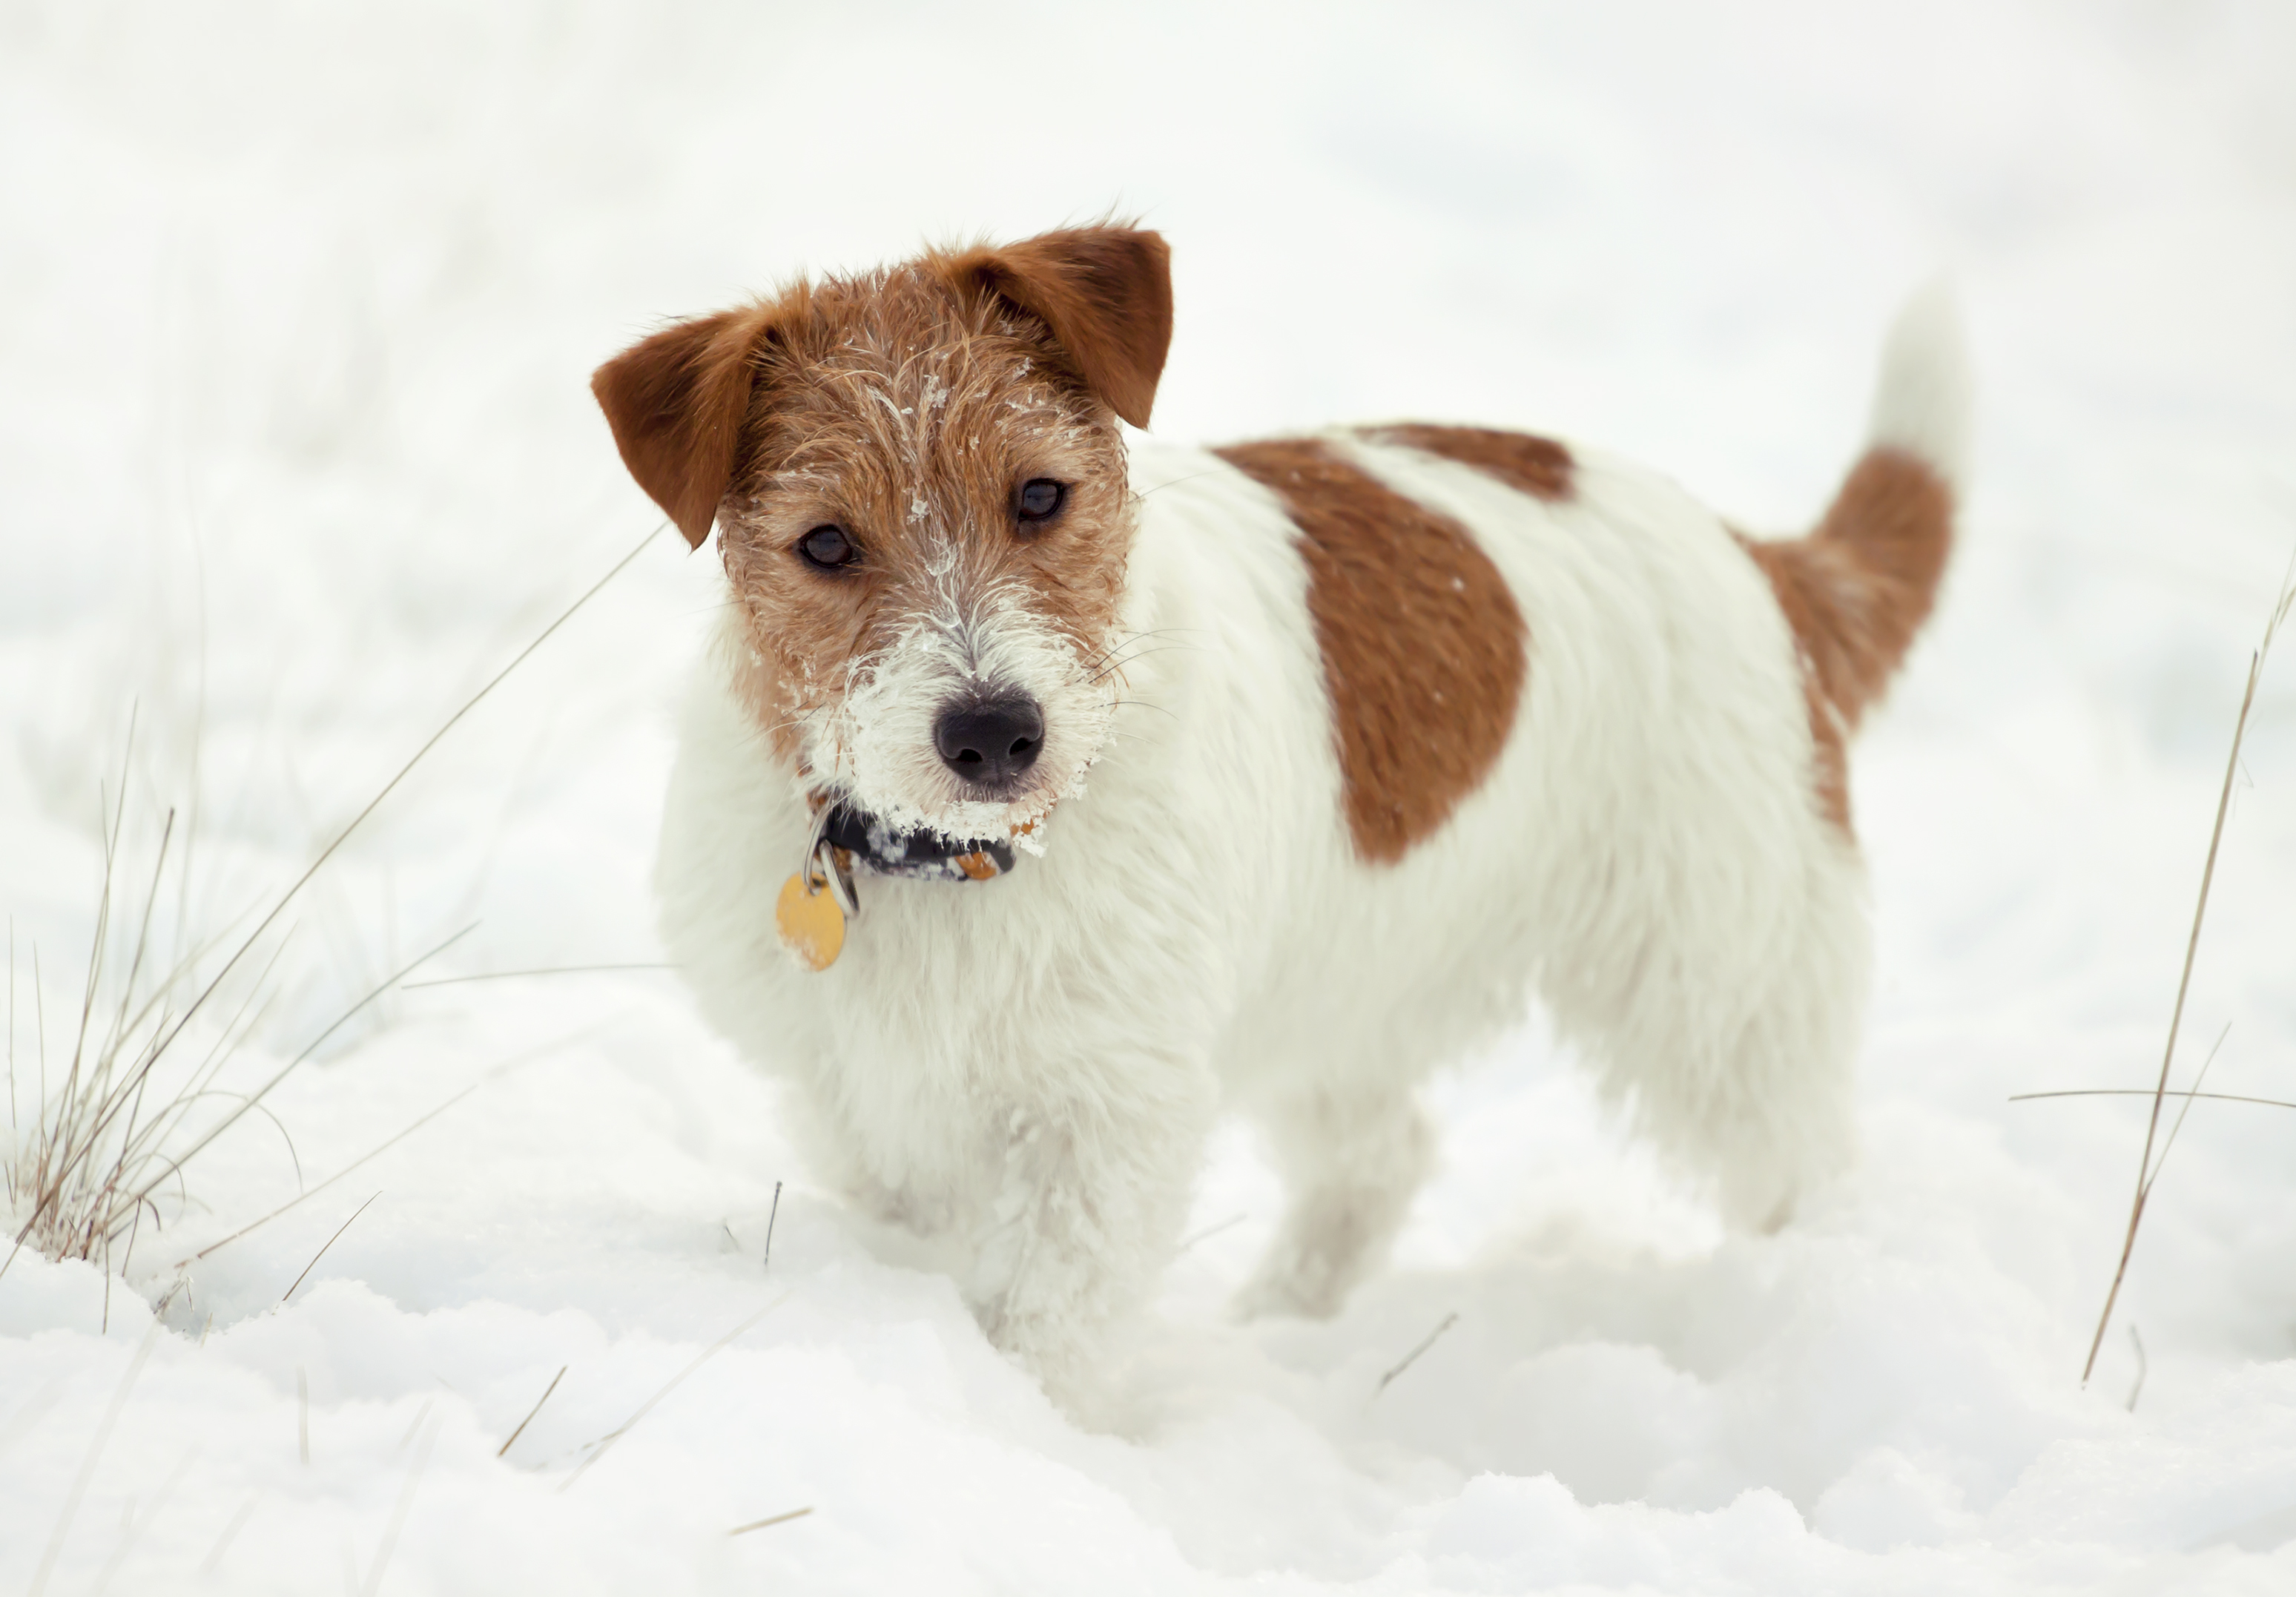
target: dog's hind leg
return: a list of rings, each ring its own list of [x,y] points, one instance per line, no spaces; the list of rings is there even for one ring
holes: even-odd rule
[[[1791,1218],[1798,1199],[1854,1161],[1854,1063],[1867,980],[1868,937],[1862,901],[1862,874],[1845,839],[1816,840],[1802,869],[1782,869],[1767,892],[1693,865],[1677,878],[1674,915],[1646,917],[1632,945],[1586,950],[1548,968],[1543,987],[1563,1033],[1594,1061],[1605,1098],[1627,1108],[1635,1129],[1650,1138],[1670,1165],[1718,1202],[1727,1222],[1744,1231],[1773,1231]]]
[[[1242,1316],[1278,1313],[1324,1318],[1337,1312],[1354,1286],[1382,1263],[1414,1197],[1433,1166],[1433,1135],[1406,1082],[1390,1079],[1298,1090],[1255,1107],[1275,1162],[1290,1194],[1288,1207],[1274,1243],[1234,1305]]]
[[[1862,972],[1845,977],[1828,968],[1828,959],[1804,982],[1779,983],[1749,1010],[1718,1012],[1712,1036],[1677,1040],[1673,1068],[1653,1071],[1638,1087],[1635,1117],[1675,1164],[1713,1193],[1726,1222],[1740,1229],[1768,1232],[1785,1224],[1808,1192],[1850,1165],[1856,1150],[1853,1104],[1856,1036]],[[1705,1064],[1703,1070],[1677,1068],[1694,1060]],[[1820,984],[1841,981],[1843,988],[1829,991]]]
[[[1742,541],[1784,622],[1800,700],[1723,697],[1677,726],[1671,780],[1641,780],[1650,815],[1610,868],[1606,908],[1546,970],[1544,984],[1559,1017],[1595,1046],[1605,1087],[1676,1163],[1712,1190],[1733,1223],[1766,1230],[1784,1222],[1798,1197],[1852,1158],[1851,1090],[1857,1028],[1868,977],[1862,873],[1852,836],[1844,745],[1894,675],[1931,607],[1950,548],[1969,430],[1968,373],[1951,299],[1940,290],[1915,299],[1892,330],[1875,395],[1868,446],[1814,531],[1799,539]],[[1807,812],[1780,811],[1775,796],[1800,783]]]

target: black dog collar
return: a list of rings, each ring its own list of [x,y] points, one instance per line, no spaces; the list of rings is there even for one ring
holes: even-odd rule
[[[831,806],[821,833],[827,842],[880,875],[948,881],[985,881],[1013,869],[1017,853],[1010,841],[964,840],[949,838],[930,829],[901,831],[872,815],[840,803]]]
[[[1017,860],[1012,841],[955,840],[929,830],[903,831],[847,804],[818,801],[800,868],[784,883],[775,904],[775,921],[782,943],[807,967],[818,973],[835,962],[843,946],[848,923],[859,918],[860,905],[852,874],[857,861],[878,874],[930,880],[980,882],[1011,871]]]

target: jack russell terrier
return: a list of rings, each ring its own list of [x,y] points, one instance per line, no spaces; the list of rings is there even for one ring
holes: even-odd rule
[[[1541,1000],[1634,1126],[1737,1225],[1768,1229],[1853,1156],[1852,1078],[1869,954],[1844,749],[1928,614],[1948,553],[1966,441],[1967,383],[1955,316],[1942,294],[1915,300],[1890,336],[1866,449],[1814,531],[1792,541],[1745,538],[1660,474],[1573,444],[1480,427],[1396,423],[1196,450],[1149,445],[1118,428],[1147,424],[1172,327],[1167,244],[1156,233],[1098,225],[794,285],[770,300],[665,327],[601,367],[593,383],[627,470],[696,547],[717,528],[730,599],[684,713],[657,877],[667,940],[713,1025],[785,1083],[814,1170],[864,1211],[931,1239],[991,1338],[1075,1404],[1174,1248],[1209,1131],[1224,1104],[1254,1117],[1290,1197],[1275,1240],[1239,1302],[1244,1312],[1329,1315],[1383,1255],[1433,1159],[1416,1088]]]

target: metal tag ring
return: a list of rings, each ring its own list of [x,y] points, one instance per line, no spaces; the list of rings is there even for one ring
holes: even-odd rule
[[[825,836],[833,806],[823,804],[815,814],[798,875],[807,896],[811,898],[825,886],[848,920],[857,920],[861,913],[857,893],[849,868],[840,861],[836,846]]]
[[[849,868],[836,845],[824,838],[817,846],[813,864],[819,869],[824,884],[849,921],[857,920],[861,913],[857,892]]]

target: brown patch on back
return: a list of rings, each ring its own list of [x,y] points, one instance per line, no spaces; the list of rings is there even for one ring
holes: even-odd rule
[[[1847,834],[1850,828],[1844,745],[1866,710],[1879,699],[1931,609],[1951,545],[1953,502],[1950,488],[1927,464],[1899,449],[1876,447],[1857,461],[1816,530],[1803,539],[1784,542],[1738,539],[1767,579],[1793,635],[1802,671],[1816,758],[1816,783],[1823,811]]]
[[[1571,494],[1573,460],[1564,445],[1539,436],[1480,428],[1399,424],[1363,430],[1363,435],[1372,441],[1413,448],[1477,469],[1526,494],[1546,500],[1559,500]]]
[[[1214,452],[1278,495],[1294,523],[1309,576],[1308,602],[1324,662],[1343,785],[1343,807],[1357,851],[1366,860],[1391,864],[1439,827],[1493,768],[1511,730],[1526,668],[1525,625],[1499,572],[1461,525],[1385,486],[1314,440],[1281,440],[1233,445]]]

